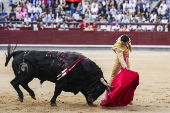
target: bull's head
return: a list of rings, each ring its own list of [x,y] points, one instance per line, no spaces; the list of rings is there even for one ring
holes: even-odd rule
[[[109,87],[113,87],[114,86],[110,86],[104,79],[105,78],[101,78],[97,81],[96,82],[95,84],[91,84],[94,85],[88,90],[89,91],[85,93],[87,93],[86,97],[88,101],[93,102],[102,94],[103,94],[106,89],[110,94],[110,92]]]

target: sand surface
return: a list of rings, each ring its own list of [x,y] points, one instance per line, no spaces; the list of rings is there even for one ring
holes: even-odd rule
[[[102,107],[99,105],[104,96],[105,93],[98,98],[94,103],[92,107],[87,105],[84,97],[80,92],[77,96],[71,93],[62,92],[60,96],[58,97],[57,102],[57,107],[50,107],[50,101],[53,95],[54,91],[54,84],[47,81],[41,87],[38,79],[34,79],[29,85],[34,91],[36,95],[37,100],[33,100],[25,90],[21,87],[20,87],[24,94],[24,102],[20,103],[16,92],[11,85],[10,82],[14,77],[14,74],[11,65],[11,60],[8,67],[4,67],[5,59],[4,51],[0,51],[0,113],[31,113],[29,112],[38,113],[48,113],[46,112],[55,113],[61,112],[64,113],[71,113],[69,112],[78,113],[94,113],[92,112],[101,113],[170,113],[170,52],[150,51],[133,51],[130,56],[131,69],[138,72],[140,77],[140,83],[135,92],[134,100],[133,101],[134,105],[129,105],[125,107]],[[101,67],[104,74],[105,80],[109,81],[111,73],[115,58],[115,53],[109,50],[108,51],[100,50],[93,51],[85,50],[77,51],[82,53],[89,58],[94,61]]]

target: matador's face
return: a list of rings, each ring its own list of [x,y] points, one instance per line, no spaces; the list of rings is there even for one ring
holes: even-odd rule
[[[124,47],[129,43],[127,42],[125,42],[121,41],[121,46]]]

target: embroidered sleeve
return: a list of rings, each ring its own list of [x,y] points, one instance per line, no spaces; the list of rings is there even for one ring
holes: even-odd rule
[[[114,51],[117,49],[121,50],[119,51],[124,51],[124,48],[122,47],[120,42],[116,42],[112,48],[113,52]]]
[[[118,49],[115,49],[115,51],[117,55],[119,61],[123,68],[127,67],[127,66],[124,60],[123,53],[123,52]]]
[[[129,58],[128,59],[128,67],[130,70],[130,65]]]
[[[128,48],[131,52],[132,50],[131,41],[128,46]]]

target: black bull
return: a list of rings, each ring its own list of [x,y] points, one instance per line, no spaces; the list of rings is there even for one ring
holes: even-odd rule
[[[60,95],[61,91],[72,92],[76,95],[79,91],[80,92],[85,96],[86,100],[89,105],[92,105],[95,100],[102,94],[103,94],[106,88],[108,91],[108,87],[110,87],[104,79],[103,74],[100,68],[92,61],[86,57],[79,53],[75,52],[60,52],[56,51],[51,52],[45,51],[11,51],[9,45],[8,48],[8,55],[6,55],[6,61],[5,66],[7,66],[9,61],[10,61],[11,57],[13,57],[12,66],[15,76],[15,77],[11,82],[12,85],[17,92],[19,97],[19,101],[23,102],[23,94],[19,87],[20,84],[30,95],[33,99],[36,99],[33,91],[28,85],[29,82],[33,80],[33,78],[37,78],[41,81],[39,82],[42,83],[45,81],[49,81],[55,83],[55,91],[53,96],[51,100],[51,105],[56,105],[56,99],[58,95]],[[81,55],[82,56],[82,60],[65,76],[59,80],[56,79],[58,79],[57,75],[61,73],[64,69],[71,65],[74,61],[78,59]]]

